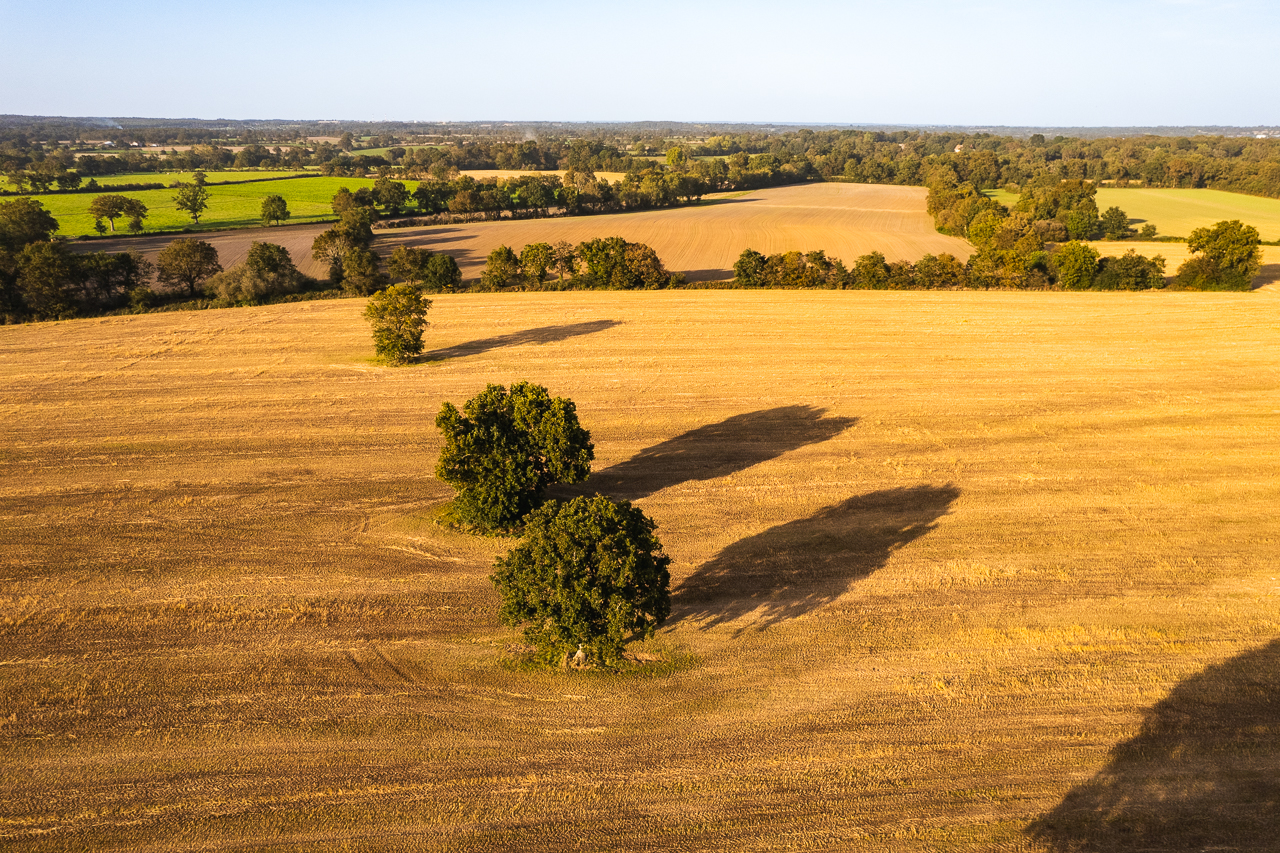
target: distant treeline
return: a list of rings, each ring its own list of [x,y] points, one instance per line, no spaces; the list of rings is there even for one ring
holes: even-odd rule
[[[245,132],[240,152],[213,142],[208,133],[191,131],[189,151],[126,148],[118,153],[76,156],[69,146],[38,142],[19,130],[0,133],[0,170],[16,183],[35,177],[50,181],[71,170],[84,177],[135,172],[234,168],[319,169],[330,175],[347,176],[381,173],[408,179],[427,177],[449,179],[455,170],[488,169],[640,172],[653,167],[695,173],[716,189],[758,187],[749,174],[768,174],[768,184],[823,179],[924,186],[931,173],[944,166],[978,189],[1008,188],[1014,191],[1045,177],[1161,187],[1207,187],[1280,198],[1280,140],[1218,136],[1105,138],[1096,139],[993,136],[985,133],[834,130],[726,134],[700,140],[551,138],[535,140],[436,137],[430,144],[389,134],[362,141],[347,133],[336,141],[265,144],[257,133]],[[665,157],[664,164],[648,159],[654,152]]]

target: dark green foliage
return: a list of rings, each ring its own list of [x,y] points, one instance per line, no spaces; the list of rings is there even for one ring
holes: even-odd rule
[[[526,245],[522,250],[519,257],[520,269],[526,280],[534,287],[540,286],[547,277],[549,271],[556,265],[555,249],[549,244],[543,242]]]
[[[110,223],[110,230],[115,231],[115,219],[125,215],[132,221],[136,219],[138,226],[142,225],[141,220],[147,216],[147,208],[141,201],[119,194],[106,194],[95,197],[88,207],[88,214],[98,219],[107,219]],[[139,228],[130,230],[142,230]]]
[[[373,190],[373,196],[377,204],[385,208],[390,215],[397,216],[408,202],[411,196],[404,183],[395,181],[385,177],[380,177],[375,183]]]
[[[1132,231],[1129,227],[1127,214],[1118,207],[1113,206],[1103,213],[1099,220],[1099,224],[1103,234],[1106,238],[1114,240],[1121,239],[1131,235]]]
[[[59,227],[55,218],[47,212],[39,201],[31,198],[20,198],[12,201],[0,201],[0,249],[17,252],[30,243],[49,240]]]
[[[491,292],[521,284],[523,280],[520,270],[519,258],[510,247],[504,245],[496,248],[488,254],[486,266],[481,275],[478,289]]]
[[[937,256],[925,255],[914,267],[914,278],[916,286],[923,289],[947,289],[966,286],[967,282],[967,272],[963,263],[948,252]]]
[[[527,517],[522,541],[506,556],[497,561],[492,579],[502,595],[500,619],[505,625],[525,625],[525,637],[547,654],[570,653],[581,643],[607,665],[620,661],[625,640],[635,633],[650,638],[670,613],[668,558],[654,532],[656,525],[630,503],[598,496],[578,497],[566,503],[550,502]]]
[[[80,273],[76,260],[62,243],[36,242],[23,247],[18,259],[17,285],[27,315],[38,320],[72,318],[77,312],[80,284]]]
[[[758,251],[748,248],[743,251],[734,265],[735,282],[738,286],[746,288],[754,288],[768,286],[764,281],[763,275],[768,258]]]
[[[1059,285],[1068,290],[1085,290],[1093,287],[1099,264],[1099,253],[1086,244],[1073,241],[1060,246],[1051,257],[1050,265]]]
[[[889,278],[889,269],[884,256],[878,252],[874,252],[859,257],[855,262],[853,273],[853,286],[860,289],[887,289]]]
[[[347,251],[342,260],[342,286],[344,291],[353,295],[370,295],[383,288],[388,284],[389,278],[380,271],[380,261],[376,253],[363,246],[356,246]]]
[[[1121,257],[1106,257],[1100,259],[1097,273],[1094,280],[1094,290],[1136,290],[1157,289],[1165,287],[1164,273],[1166,264],[1164,257],[1158,255],[1152,258],[1141,256],[1130,250]]]
[[[276,194],[272,194],[263,199],[261,210],[261,218],[264,225],[269,225],[273,222],[277,224],[290,218],[290,212],[283,196]]]
[[[173,285],[185,285],[189,295],[195,296],[198,286],[205,280],[222,271],[216,248],[209,243],[194,239],[176,239],[158,254],[156,262],[158,280],[162,283]]]
[[[425,298],[417,288],[409,284],[396,284],[374,294],[370,299],[363,314],[372,325],[376,353],[380,359],[393,364],[403,364],[423,351],[423,330],[426,325],[425,316],[431,305],[431,301]]]
[[[645,244],[629,242],[618,236],[582,242],[575,251],[585,265],[587,273],[604,289],[619,290],[664,288],[673,283],[673,277],[663,266],[655,251]]]
[[[392,277],[401,279],[425,292],[436,293],[457,291],[461,284],[461,272],[453,258],[446,254],[436,254],[427,249],[398,246],[388,260],[387,267]]]
[[[296,268],[288,252],[284,247],[272,243],[252,242],[245,263],[225,272],[211,277],[206,284],[206,290],[211,297],[219,298],[232,302],[254,302],[289,293],[294,293],[302,289],[307,280]]]
[[[435,471],[438,477],[459,491],[454,503],[456,514],[468,524],[485,531],[510,529],[539,504],[545,488],[554,483],[577,483],[587,478],[594,455],[589,433],[579,425],[573,402],[564,398],[551,398],[544,387],[519,381],[508,390],[494,383],[466,403],[462,412],[446,401],[435,420],[446,442]]]
[[[121,303],[125,295],[137,289],[145,287],[155,274],[155,265],[140,254],[133,252],[113,254],[97,252],[77,257],[84,310],[109,308]]]
[[[1249,290],[1261,266],[1260,236],[1257,230],[1236,220],[1218,222],[1213,226],[1194,229],[1188,240],[1188,247],[1198,254],[1180,267],[1175,277],[1175,285],[1182,289],[1209,290]]]

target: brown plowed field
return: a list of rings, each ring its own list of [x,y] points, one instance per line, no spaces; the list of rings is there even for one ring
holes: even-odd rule
[[[1280,833],[1280,434],[1278,294],[672,291],[435,296],[425,360],[400,370],[374,366],[362,299],[0,326],[0,848],[18,851],[633,851],[1005,851],[1274,850]],[[431,520],[451,492],[431,474],[441,445],[433,420],[443,400],[461,403],[490,383],[524,379],[572,398],[597,447],[591,488],[632,501],[654,519],[672,561],[672,619],[641,651],[657,660],[637,674],[527,671],[503,663],[519,633],[499,626],[491,566],[511,540],[454,534]]]
[[[379,232],[378,249],[384,253],[401,243],[449,252],[458,261],[466,278],[478,277],[488,253],[500,245],[509,245],[517,251],[527,243],[565,240],[573,244],[598,237],[617,236],[652,246],[669,270],[684,272],[692,280],[717,280],[731,278],[733,264],[744,249],[753,248],[764,253],[821,250],[850,264],[860,255],[879,250],[890,260],[918,261],[924,254],[950,252],[964,261],[973,250],[966,241],[938,234],[924,208],[927,192],[924,188],[840,183],[821,183],[766,189],[693,207],[587,217],[486,223]]]
[[[189,235],[159,235],[151,237],[125,238],[74,243],[70,244],[74,250],[84,252],[110,252],[137,251],[154,261],[159,252],[175,239],[190,238],[208,242],[217,249],[220,262],[225,270],[244,261],[252,242],[269,242],[284,246],[289,252],[297,268],[306,274],[318,277],[327,276],[328,268],[311,259],[311,245],[317,236],[333,224],[329,223],[292,226],[282,226],[193,233]]]

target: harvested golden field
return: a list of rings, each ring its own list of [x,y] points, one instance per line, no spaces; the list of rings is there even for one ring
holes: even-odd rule
[[[360,299],[0,328],[0,405],[5,420],[0,482],[0,847],[16,850],[743,850],[994,851],[1274,849],[1280,802],[1280,457],[1277,294],[694,291],[436,296],[425,361],[400,370],[374,366]],[[634,501],[655,519],[672,562],[673,618],[642,650],[654,660],[638,673],[528,672],[503,665],[516,631],[498,627],[490,567],[511,541],[453,534],[431,521],[450,491],[433,478],[438,405],[523,378],[573,399],[597,446],[593,487]]]
[[[766,189],[712,199],[701,205],[674,209],[596,216],[439,226],[380,232],[376,249],[385,254],[398,244],[428,247],[454,255],[467,278],[478,277],[488,253],[504,243],[518,251],[527,243],[564,241],[575,243],[599,237],[617,236],[652,246],[669,270],[684,272],[692,281],[732,279],[732,266],[744,249],[752,248],[765,253],[821,250],[850,264],[862,254],[880,250],[889,260],[917,261],[926,254],[948,252],[965,261],[973,249],[965,240],[938,234],[925,210],[926,189],[915,187],[835,183],[820,183]]]
[[[1174,243],[1131,241],[1094,241],[1089,244],[1103,256],[1120,256],[1131,250],[1146,257],[1163,256],[1166,261],[1166,276],[1173,276],[1180,266],[1193,255],[1186,243]],[[1254,288],[1280,283],[1280,246],[1261,246],[1263,265],[1253,283]]]
[[[750,247],[766,253],[820,249],[851,264],[860,255],[879,250],[890,260],[917,260],[925,254],[949,252],[964,260],[973,250],[966,241],[938,234],[924,210],[926,190],[911,187],[823,183],[769,189],[711,199],[698,206],[620,214],[434,226],[376,231],[374,249],[386,258],[398,244],[425,247],[454,256],[467,279],[479,278],[489,252],[505,243],[518,251],[527,243],[566,240],[573,244],[601,237],[619,236],[652,245],[669,270],[685,272],[692,281],[732,279],[732,266],[743,250]],[[193,236],[214,244],[225,269],[243,261],[253,240],[284,244],[302,272],[323,278],[328,270],[310,258],[311,242],[329,225],[304,225],[201,233]],[[163,236],[96,241],[75,246],[81,251],[139,251],[153,259],[175,236]]]

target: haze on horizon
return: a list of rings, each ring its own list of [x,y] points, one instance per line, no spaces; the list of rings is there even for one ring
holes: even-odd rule
[[[1257,0],[1084,0],[1068,8],[1043,2],[907,0],[892,4],[798,0],[789,4],[657,1],[642,9],[603,7],[577,0],[553,0],[534,9],[506,0],[454,4],[378,0],[356,7],[327,0],[266,4],[229,0],[193,15],[187,7],[146,0],[126,5],[74,4],[46,5],[0,0],[9,32],[45,35],[11,40],[0,58],[0,113],[29,115],[390,120],[716,121],[814,123],[1041,126],[1280,125],[1268,95],[1280,82],[1273,44],[1280,33],[1280,7]]]

